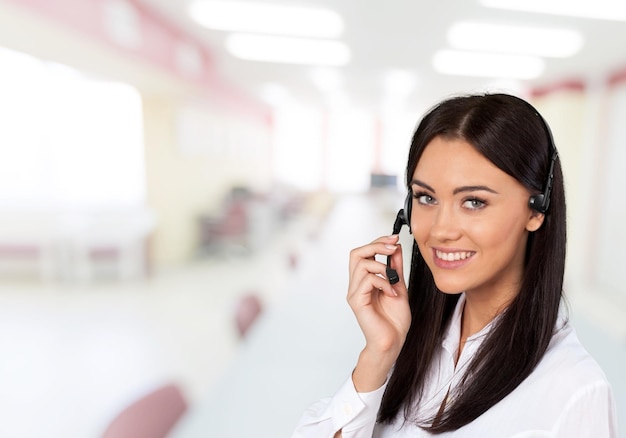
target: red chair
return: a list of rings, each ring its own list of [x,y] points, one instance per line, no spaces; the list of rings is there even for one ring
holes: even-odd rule
[[[248,331],[262,311],[262,305],[258,296],[253,293],[245,295],[239,299],[235,313],[235,320],[240,337],[244,338]]]
[[[188,406],[185,398],[178,386],[174,384],[167,384],[147,394],[131,404],[116,416],[110,423],[101,438],[165,438],[186,410]]]

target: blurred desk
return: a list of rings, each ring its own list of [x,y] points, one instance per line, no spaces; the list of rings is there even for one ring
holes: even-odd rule
[[[363,346],[363,337],[345,299],[348,279],[348,258],[350,249],[358,246],[390,231],[393,218],[368,197],[345,198],[334,207],[314,248],[307,252],[284,301],[269,309],[251,330],[232,366],[204,401],[192,407],[173,432],[170,438],[281,438],[290,436],[304,410],[320,398],[332,395],[349,375]]]
[[[4,208],[0,213],[0,273],[13,274],[16,266],[15,261],[28,262],[35,268],[34,273],[43,280],[90,281],[96,276],[98,265],[102,260],[112,262],[113,271],[119,279],[136,279],[145,277],[147,264],[146,249],[147,241],[156,226],[156,217],[151,210],[143,206],[88,208],[69,208],[61,206]]]

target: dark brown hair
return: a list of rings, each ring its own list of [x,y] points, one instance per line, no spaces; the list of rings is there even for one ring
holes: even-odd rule
[[[418,418],[413,410],[420,400],[431,363],[460,296],[445,294],[437,289],[430,271],[414,241],[408,289],[412,321],[405,343],[396,363],[384,395],[378,418],[379,422],[392,422],[403,409],[404,421],[414,422],[432,433],[441,433],[458,429],[474,420],[513,391],[533,370],[544,355],[555,329],[562,292],[566,249],[566,210],[562,171],[558,158],[555,163],[550,207],[540,228],[528,237],[525,269],[519,294],[497,320],[466,371],[463,383],[434,423],[434,418]],[[424,148],[436,137],[461,139],[467,142],[499,168],[516,179],[533,194],[542,193],[548,174],[554,147],[549,129],[542,118],[530,104],[519,98],[504,94],[488,94],[456,97],[443,101],[426,114],[415,131],[411,144],[406,171],[407,189]]]

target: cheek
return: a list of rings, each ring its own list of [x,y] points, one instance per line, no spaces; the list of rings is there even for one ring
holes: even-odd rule
[[[430,232],[430,224],[429,219],[426,219],[425,215],[421,215],[416,218],[417,215],[413,214],[411,218],[411,231],[415,240],[418,244],[427,240]]]
[[[510,222],[497,223],[486,221],[481,221],[480,223],[476,223],[466,229],[468,236],[473,240],[480,243],[485,246],[503,245],[501,244],[506,241],[516,234],[516,227]]]
[[[495,215],[489,222],[493,223],[494,228],[496,228],[501,234],[508,235],[520,234],[526,230],[527,219],[528,213],[524,210],[518,210],[513,207],[509,209],[508,208],[509,214],[503,215]]]
[[[412,219],[411,226],[412,234],[420,252],[430,266],[432,258],[429,245],[431,241],[431,237],[430,235],[432,222],[423,215],[418,219]]]
[[[492,223],[494,226],[488,226],[482,225],[475,228],[471,234],[468,230],[468,236],[479,248],[485,258],[485,262],[494,267],[501,266],[507,266],[511,263],[516,264],[523,260],[523,254],[525,253],[527,234],[524,225],[514,218],[509,218],[509,220],[503,220]]]

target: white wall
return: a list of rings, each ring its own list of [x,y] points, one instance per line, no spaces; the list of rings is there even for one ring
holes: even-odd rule
[[[626,363],[626,272],[621,265],[620,251],[625,245],[626,203],[623,192],[626,187],[626,152],[624,146],[626,142],[626,84],[622,83],[610,85],[603,81],[590,81],[586,89],[555,92],[538,99],[537,106],[551,125],[564,168],[568,211],[568,250],[565,288],[570,307],[570,316],[582,342],[602,367],[612,385],[617,404],[619,422],[623,425],[626,420],[626,379],[623,373]]]
[[[597,218],[592,236],[588,240],[595,243],[588,261],[592,264],[592,277],[594,282],[611,291],[620,295],[622,300],[626,303],[626,275],[621,256],[621,252],[626,246],[626,127],[626,83],[623,82],[612,87],[608,90],[605,103],[606,107],[606,129],[602,144],[597,146],[599,165],[601,170],[598,174],[593,195],[594,199],[592,211]]]

